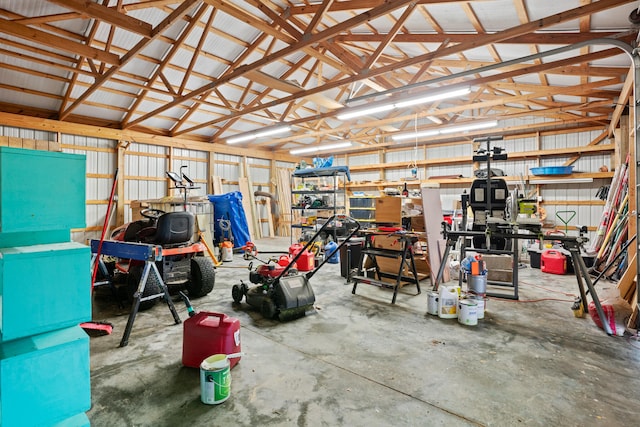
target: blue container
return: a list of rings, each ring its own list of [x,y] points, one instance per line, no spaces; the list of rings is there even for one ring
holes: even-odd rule
[[[5,234],[22,233],[33,233],[30,238],[34,244],[51,242],[46,232],[53,230],[66,230],[65,242],[70,240],[69,230],[73,228],[82,228],[86,227],[85,209],[86,186],[85,182],[86,156],[80,155],[5,147],[0,147],[0,247],[25,245]],[[42,236],[44,241],[37,240]]]
[[[32,335],[72,326],[91,319],[90,247],[74,242],[26,246],[11,248],[0,248],[0,342],[8,341]]]
[[[334,241],[329,241],[325,246],[324,248],[325,256],[329,258],[327,262],[331,264],[335,264],[339,263],[339,252],[336,250],[338,246]]]
[[[55,425],[90,409],[91,403],[89,349],[89,337],[79,326],[72,327],[0,344],[0,426],[34,426]]]
[[[538,176],[543,175],[568,175],[572,173],[574,166],[547,166],[545,167],[536,167],[530,168],[531,173]]]

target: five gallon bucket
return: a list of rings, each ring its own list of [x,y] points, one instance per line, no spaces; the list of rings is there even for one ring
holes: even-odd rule
[[[201,394],[201,401],[206,404],[218,404],[227,400],[230,395],[230,387],[231,383],[230,366],[229,361],[226,354],[216,354],[205,359],[200,366]]]
[[[477,305],[475,300],[467,299],[463,299],[458,301],[458,322],[465,325],[471,325],[469,326],[477,325],[478,320],[477,313]]]

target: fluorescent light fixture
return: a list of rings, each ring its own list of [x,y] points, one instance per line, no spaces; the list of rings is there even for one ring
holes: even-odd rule
[[[470,87],[448,91],[422,96],[380,104],[370,107],[362,107],[353,109],[337,115],[338,120],[346,120],[367,115],[373,114],[398,108],[403,108],[435,101],[455,97],[462,96],[470,93]]]
[[[226,142],[228,144],[233,144],[247,141],[263,137],[287,132],[291,130],[291,127],[287,125],[283,126],[279,126],[267,129],[262,131],[256,132],[252,132],[241,135],[227,139]]]
[[[569,184],[588,183],[592,183],[594,178],[575,178],[553,179],[537,179],[529,179],[529,184]]]
[[[324,145],[294,149],[290,150],[290,154],[295,155],[299,154],[316,152],[349,147],[353,144],[349,141],[345,141],[347,142],[343,142],[332,144]]]
[[[438,135],[441,131],[433,129],[435,130],[430,130],[419,132],[409,133],[397,135],[393,135],[392,138],[394,141],[398,141],[410,139],[426,137]]]
[[[340,114],[336,117],[340,120],[350,120],[348,119],[364,116],[386,111],[392,110],[394,108],[394,104],[387,104],[384,105],[373,107],[356,110]]]
[[[497,126],[497,121],[490,121],[488,122],[480,122],[450,127],[444,127],[440,129],[434,129],[418,132],[408,133],[393,135],[392,140],[397,141],[434,136],[440,134],[446,134],[465,131],[489,128]]]
[[[448,127],[441,129],[440,132],[441,134],[445,134],[475,130],[496,127],[497,125],[497,121],[491,121],[489,122],[483,122],[467,124],[458,126]]]

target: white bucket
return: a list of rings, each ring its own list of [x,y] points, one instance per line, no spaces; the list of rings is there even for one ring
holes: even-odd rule
[[[484,319],[485,315],[485,311],[486,301],[484,297],[476,295],[472,295],[474,296],[470,296],[470,299],[474,300],[477,306],[477,318],[480,319]]]
[[[438,307],[438,316],[441,318],[457,318],[457,312],[458,292],[455,286],[442,286],[439,288]]]
[[[230,370],[230,364],[226,354],[215,354],[204,359],[200,366],[201,394],[201,401],[206,404],[218,404],[224,402],[229,398],[231,381]]]
[[[427,313],[433,315],[438,315],[438,304],[439,296],[437,292],[432,291],[428,293]]]
[[[475,300],[467,299],[463,299],[458,301],[458,322],[465,325],[471,325],[469,326],[477,325],[478,320],[477,315],[477,306]]]

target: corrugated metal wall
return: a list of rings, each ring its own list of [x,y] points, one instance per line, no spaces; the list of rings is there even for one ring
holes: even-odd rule
[[[287,191],[290,189],[276,189],[270,160],[215,153],[212,158],[213,168],[209,164],[209,153],[204,151],[131,143],[125,152],[125,166],[119,177],[124,180],[124,199],[126,203],[132,200],[158,199],[173,193],[164,173],[169,169],[180,173],[182,165],[187,167],[182,170],[201,188],[192,191],[191,195],[202,195],[212,193],[207,186],[210,171],[223,178],[223,192],[238,191],[238,179],[246,170],[253,183],[253,190],[272,192],[277,198],[277,191]],[[87,229],[73,233],[73,240],[82,242],[100,235],[117,161],[117,141],[76,135],[61,134],[59,142],[64,152],[83,154],[87,159]],[[472,142],[465,144],[410,147],[378,153],[355,154],[334,157],[334,164],[352,166],[393,163],[402,165],[396,168],[351,172],[352,182],[401,181],[410,176],[414,161],[443,159],[472,156]],[[548,223],[563,229],[562,219],[575,215],[569,222],[569,226],[582,225],[596,226],[600,220],[603,206],[594,196],[599,187],[611,184],[609,179],[597,179],[592,183],[540,185],[534,193],[542,198]],[[508,153],[586,146],[602,133],[600,129],[587,132],[532,136],[527,138],[509,139],[494,144],[505,148]],[[527,175],[530,167],[562,165],[571,155],[551,157],[516,159],[492,163],[492,167],[501,169],[509,176]],[[473,166],[468,162],[459,164],[419,167],[419,179],[437,176],[461,175],[467,177],[473,176]],[[57,142],[58,133],[4,126],[0,126],[0,136]],[[583,156],[573,164],[576,172],[596,172],[602,165],[612,169],[612,156],[608,153]],[[444,210],[451,209],[461,193],[468,188],[464,185],[442,185],[441,190]],[[266,204],[258,205],[262,231],[265,235],[269,229],[264,221]],[[546,119],[507,120],[503,125],[520,126],[524,123]],[[295,164],[277,161],[274,167],[293,169]],[[125,222],[131,219],[130,209],[125,208]]]

